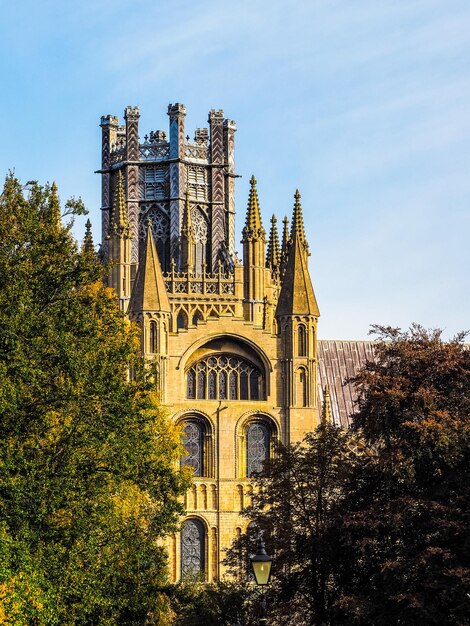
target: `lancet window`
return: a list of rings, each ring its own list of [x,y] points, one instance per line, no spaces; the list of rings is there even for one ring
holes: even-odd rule
[[[207,263],[207,252],[208,230],[208,225],[205,217],[200,209],[196,205],[191,212],[195,246],[195,270],[196,274],[201,274],[203,270],[203,266]]]
[[[193,467],[194,472],[194,476],[204,476],[204,449],[205,429],[203,423],[199,420],[193,419],[187,420],[184,424],[182,436],[182,441],[185,453],[181,458],[181,465]]]
[[[246,475],[249,477],[256,473],[261,471],[263,467],[263,463],[270,457],[271,431],[269,427],[266,423],[256,421],[248,425],[246,431]]]
[[[233,355],[214,355],[201,360],[189,368],[187,372],[187,399],[241,400],[261,400],[265,398],[265,382],[262,373],[255,365],[240,357]]]
[[[307,356],[307,334],[306,329],[304,325],[300,325],[298,328],[298,356],[303,357]]]
[[[203,523],[197,519],[187,519],[183,524],[181,532],[181,578],[184,579],[192,578],[203,575],[205,570],[205,531]]]
[[[297,372],[297,405],[304,407],[308,406],[308,375],[306,370],[302,366]]]
[[[154,239],[158,254],[160,263],[163,271],[168,271],[170,264],[170,239],[169,218],[162,205],[141,205],[141,211],[142,217],[140,225],[140,245],[142,250],[145,239],[147,228],[147,221],[150,220]],[[148,209],[146,214],[144,211]]]
[[[151,321],[150,323],[149,344],[149,352],[151,353],[155,353],[158,351],[157,348],[157,325],[155,321]]]

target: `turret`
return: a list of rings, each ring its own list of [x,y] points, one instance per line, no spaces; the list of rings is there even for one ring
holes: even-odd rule
[[[245,226],[242,233],[244,276],[244,318],[260,326],[264,323],[264,309],[266,265],[265,261],[266,247],[266,234],[262,225],[255,177],[252,176],[250,182],[250,191]]]
[[[109,286],[115,289],[119,299],[120,305],[123,311],[127,311],[127,304],[129,300],[131,288],[130,255],[130,249],[131,235],[127,213],[126,199],[122,174],[120,169],[117,174],[116,187],[113,196],[111,218],[108,230],[108,238],[109,259],[112,264],[109,277]]]
[[[235,161],[234,157],[235,147],[235,140],[236,124],[234,120],[225,119],[223,124],[224,136],[224,156],[226,172],[225,179],[225,201],[226,223],[226,244],[232,263],[235,255],[235,180],[236,176],[235,171]]]
[[[139,141],[139,125],[140,111],[138,106],[127,106],[124,113],[125,123],[125,149],[126,163],[125,168],[126,196],[126,204],[131,239],[130,257],[132,276],[133,281],[138,261],[138,238],[139,204],[139,168],[138,163],[140,158]]]
[[[184,104],[176,103],[168,106],[168,114],[170,121],[169,154],[170,158],[169,169],[170,197],[170,258],[175,261],[177,269],[180,265],[180,252],[179,248],[180,232],[184,202],[182,198],[185,186],[185,168],[180,165],[184,159],[185,143],[185,125],[186,109]]]
[[[118,118],[113,115],[101,116],[102,142],[101,175],[102,175],[102,197],[101,201],[102,221],[102,247],[103,257],[106,262],[109,258],[109,241],[108,236],[111,208],[112,197],[111,190],[111,176],[110,172],[111,158],[111,149],[115,146],[119,127]]]
[[[141,350],[144,357],[155,364],[157,376],[156,385],[164,400],[168,353],[168,338],[170,322],[170,314],[171,310],[159,259],[153,236],[150,222],[148,222],[144,250],[139,265],[129,305],[129,317],[140,325],[142,331],[141,338]]]
[[[299,192],[296,191],[291,233],[287,262],[276,311],[278,326],[283,339],[282,354],[284,369],[283,375],[284,403],[287,413],[286,418],[289,424],[289,430],[294,438],[303,431],[312,429],[318,421],[317,390],[317,349],[316,330],[319,311],[308,269],[308,246],[306,240]]]
[[[225,229],[226,225],[225,204],[225,184],[223,167],[224,163],[223,127],[224,115],[222,110],[211,110],[208,117],[210,137],[210,155],[211,161],[214,166],[211,170],[212,203],[211,210],[211,271],[214,272],[218,267],[218,263],[221,258],[221,250],[226,247],[227,238]]]

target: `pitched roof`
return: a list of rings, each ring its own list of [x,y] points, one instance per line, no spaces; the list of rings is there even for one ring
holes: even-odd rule
[[[140,261],[130,300],[129,310],[135,313],[143,311],[150,311],[171,312],[160,263],[154,240],[150,222],[147,227],[147,232],[144,252]]]
[[[374,360],[374,341],[344,341],[318,340],[318,406],[323,406],[325,386],[328,388],[333,423],[346,427],[351,426],[351,417],[354,411],[354,404],[357,397],[354,387],[351,383],[346,382],[348,378],[354,376],[367,360]]]

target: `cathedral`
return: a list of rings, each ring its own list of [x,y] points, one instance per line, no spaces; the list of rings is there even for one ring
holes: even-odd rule
[[[317,326],[320,314],[308,268],[309,246],[305,236],[300,193],[294,193],[291,216],[283,218],[280,238],[275,215],[267,231],[262,224],[256,179],[252,176],[242,236],[242,260],[235,251],[235,122],[225,118],[222,110],[210,110],[207,128],[197,128],[191,141],[185,130],[186,109],[181,103],[168,106],[169,132],[154,130],[140,139],[138,107],[126,107],[123,126],[112,114],[101,118],[102,140],[102,256],[113,264],[108,282],[116,291],[123,312],[141,327],[141,350],[146,360],[154,362],[158,390],[174,421],[181,426],[184,453],[179,463],[193,467],[193,483],[186,495],[181,531],[168,539],[170,578],[176,582],[191,573],[211,582],[223,575],[223,559],[232,539],[244,531],[249,521],[240,512],[250,501],[250,477],[272,453],[277,440],[286,444],[297,441],[317,426],[322,409],[335,423],[346,425],[354,399],[353,391],[342,383],[372,351],[371,342],[318,341]]]

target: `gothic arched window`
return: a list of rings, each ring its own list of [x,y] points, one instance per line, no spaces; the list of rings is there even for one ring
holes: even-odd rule
[[[213,355],[202,359],[187,370],[187,399],[252,400],[265,400],[264,377],[259,368],[252,363],[238,356],[232,355]]]
[[[249,477],[263,469],[263,463],[270,457],[271,431],[268,425],[264,422],[255,421],[249,424],[246,430],[246,475]]]
[[[196,274],[201,274],[203,269],[204,264],[206,264],[207,245],[208,237],[208,227],[206,219],[200,208],[194,207],[192,210],[192,221],[195,243],[195,270]]]
[[[307,356],[307,335],[306,328],[303,324],[298,327],[298,356],[303,357]]]
[[[187,519],[183,524],[181,532],[181,579],[191,578],[204,575],[205,567],[205,531],[202,521],[195,519]]]
[[[149,352],[151,353],[155,353],[158,351],[157,348],[157,325],[155,321],[151,321],[150,323],[149,344]]]
[[[196,397],[196,374],[193,368],[188,372],[187,377],[187,398],[190,399],[195,399]]]
[[[180,311],[177,317],[177,328],[178,330],[183,329],[187,329],[188,323],[188,319],[186,314],[184,311]]]
[[[181,466],[191,466],[194,470],[194,476],[204,476],[204,445],[205,429],[203,423],[199,420],[193,419],[184,422],[182,437],[183,446],[186,454],[181,459]]]
[[[142,244],[145,240],[147,229],[146,225],[149,220],[151,223],[152,231],[162,269],[164,272],[169,270],[170,264],[170,223],[168,214],[161,205],[151,204],[141,205],[141,214],[139,238]],[[140,249],[143,250],[143,244]]]
[[[296,405],[304,407],[308,406],[308,375],[305,368],[301,367],[297,372]]]

